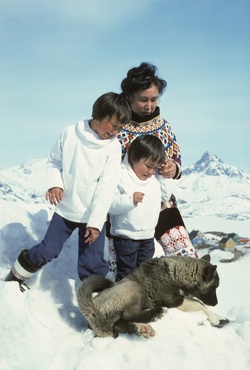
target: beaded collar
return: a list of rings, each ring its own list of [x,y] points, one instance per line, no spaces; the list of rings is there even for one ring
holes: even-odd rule
[[[158,107],[156,107],[155,111],[150,115],[146,116],[147,117],[147,121],[145,121],[145,116],[144,117],[137,114],[133,112],[132,113],[132,117],[131,121],[135,124],[146,124],[152,120],[153,119],[158,118],[158,117],[160,114],[160,108]]]

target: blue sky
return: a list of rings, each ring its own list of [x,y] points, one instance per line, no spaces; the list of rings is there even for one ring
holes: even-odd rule
[[[172,124],[181,148],[184,167],[198,161],[205,151],[215,154],[224,161],[250,173],[249,152],[250,126],[250,0],[77,0],[73,1],[59,0],[0,0],[0,170],[24,162],[30,159],[45,157],[65,126],[90,117],[93,103],[98,96],[108,91],[120,92],[120,83],[130,68],[146,60],[158,66],[159,75],[169,83],[167,89],[160,100],[161,114]]]

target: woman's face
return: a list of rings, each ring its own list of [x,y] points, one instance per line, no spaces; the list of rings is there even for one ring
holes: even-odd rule
[[[145,90],[141,90],[136,93],[131,97],[129,99],[131,110],[135,113],[141,116],[146,116],[152,114],[155,110],[158,104],[159,94],[158,88],[154,85],[151,86],[151,87]]]

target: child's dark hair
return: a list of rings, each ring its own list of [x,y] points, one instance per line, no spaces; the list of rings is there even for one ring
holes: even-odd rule
[[[100,120],[106,117],[111,118],[114,114],[118,121],[125,125],[129,123],[131,119],[131,110],[129,105],[127,101],[122,94],[118,94],[113,92],[109,92],[102,95],[97,99],[93,105],[92,112],[92,117],[95,119]]]
[[[165,154],[164,145],[158,137],[149,134],[145,134],[140,136],[133,140],[128,150],[128,160],[130,164],[136,163],[142,159],[150,159],[154,162],[156,162],[160,165],[165,162]]]
[[[157,67],[149,63],[142,62],[139,67],[135,67],[130,69],[127,73],[127,77],[122,80],[121,85],[121,89],[123,94],[127,97],[129,97],[139,91],[149,89],[153,84],[157,87],[160,95],[162,95],[167,85],[167,82],[157,76]]]

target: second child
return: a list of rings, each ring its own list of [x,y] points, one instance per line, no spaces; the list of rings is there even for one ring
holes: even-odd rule
[[[161,202],[167,199],[166,188],[166,181],[157,171],[165,161],[165,154],[164,147],[160,139],[152,135],[142,135],[133,141],[123,162],[121,176],[114,199],[113,200],[109,211],[111,224],[110,233],[113,238],[117,261],[117,275],[116,280],[119,281],[146,260],[153,257],[155,249],[154,244],[154,238],[155,228],[158,220],[161,207]],[[164,195],[166,199],[162,199]]]

